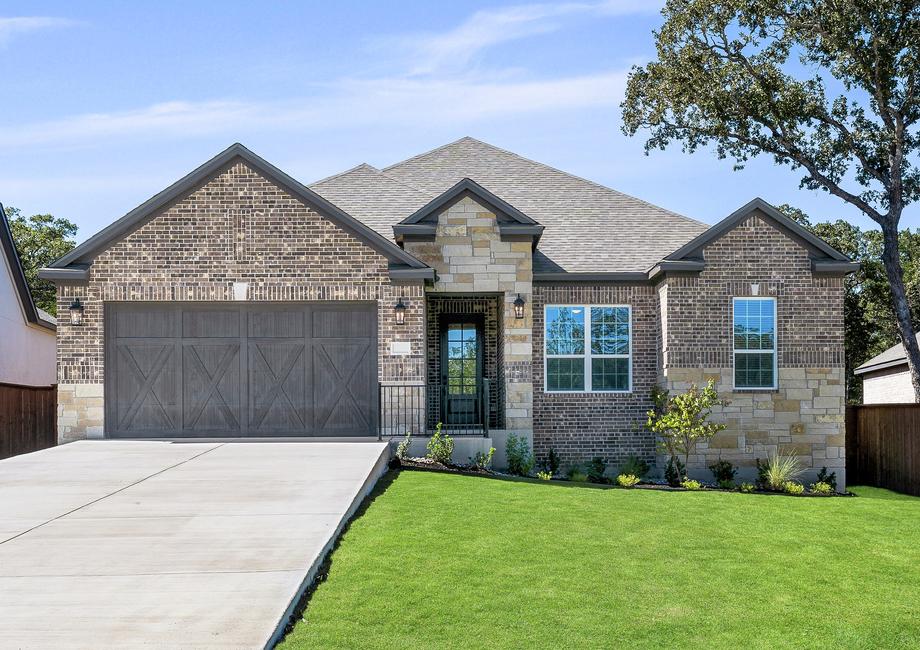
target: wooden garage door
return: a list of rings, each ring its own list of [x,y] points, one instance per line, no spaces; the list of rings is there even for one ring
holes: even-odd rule
[[[155,303],[106,303],[106,436],[114,437],[303,436],[376,436],[376,306],[370,303],[305,303],[260,305]]]

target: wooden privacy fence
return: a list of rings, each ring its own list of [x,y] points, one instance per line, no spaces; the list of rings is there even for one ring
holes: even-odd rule
[[[57,393],[56,386],[39,387],[30,387],[0,383],[0,459],[39,450],[55,445],[57,438]]]
[[[848,406],[846,412],[846,449],[847,483],[855,485],[868,485],[891,489],[905,494],[920,495],[920,404],[880,404]]]

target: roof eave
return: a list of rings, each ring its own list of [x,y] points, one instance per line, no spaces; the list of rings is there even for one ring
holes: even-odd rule
[[[854,375],[860,375],[875,371],[886,369],[899,366],[908,366],[906,358],[897,359],[868,366],[860,366],[853,371]]]
[[[41,318],[37,309],[22,266],[13,238],[12,231],[7,219],[4,207],[0,203],[0,248],[6,260],[9,271],[26,324],[39,326],[52,330],[56,330],[56,325]]]

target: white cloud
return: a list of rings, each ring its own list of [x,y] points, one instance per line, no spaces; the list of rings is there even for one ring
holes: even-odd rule
[[[16,35],[45,29],[65,27],[74,25],[76,22],[69,19],[56,17],[34,16],[23,16],[21,17],[0,17],[0,45],[7,43],[9,39]]]

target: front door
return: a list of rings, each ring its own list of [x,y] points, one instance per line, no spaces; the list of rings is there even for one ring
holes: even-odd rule
[[[483,343],[483,320],[468,315],[457,317],[445,317],[441,324],[441,366],[442,422],[448,427],[478,426],[482,424],[482,407],[483,365],[482,361]]]

